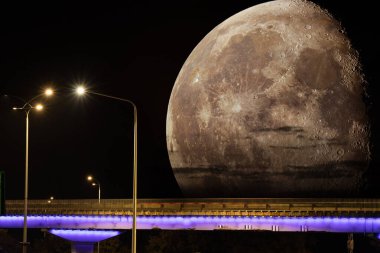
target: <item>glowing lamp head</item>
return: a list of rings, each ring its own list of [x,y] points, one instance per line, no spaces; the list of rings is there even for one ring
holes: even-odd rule
[[[75,91],[76,91],[76,94],[80,96],[85,94],[86,92],[86,90],[84,86],[78,86]]]
[[[88,181],[92,181],[93,179],[93,177],[92,176],[88,176],[87,179]]]
[[[54,94],[54,90],[50,88],[47,88],[44,93],[47,97],[48,95],[48,97],[53,95]]]
[[[96,186],[96,183],[92,183],[92,186]]]
[[[43,110],[43,105],[41,104],[37,104],[35,107],[35,109],[39,111]]]

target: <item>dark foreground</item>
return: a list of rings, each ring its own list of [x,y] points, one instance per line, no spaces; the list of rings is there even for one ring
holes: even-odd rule
[[[287,253],[306,253],[347,252],[347,234],[318,233],[285,233],[242,231],[171,231],[152,230],[148,231],[139,231],[138,236],[138,252],[141,253],[193,253],[197,252],[216,253],[226,252],[233,253],[249,252],[262,253],[272,253],[276,252]],[[70,244],[66,241],[41,230],[33,229],[29,231],[29,237],[31,242],[31,246],[28,253],[70,253]],[[117,237],[101,242],[100,247],[100,252],[115,253],[125,253],[130,252],[130,244],[131,236],[129,230],[123,234]],[[12,229],[8,230],[0,230],[0,253],[16,253],[21,252],[21,248],[18,243],[22,236],[19,229],[15,230]],[[380,240],[375,235],[367,234],[354,234],[354,252],[369,252],[373,253],[380,252]]]

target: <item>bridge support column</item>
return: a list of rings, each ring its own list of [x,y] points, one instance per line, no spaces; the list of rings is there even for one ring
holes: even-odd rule
[[[119,235],[120,233],[119,231],[109,230],[80,230],[56,229],[52,229],[48,231],[55,235],[65,239],[71,241],[71,253],[93,253],[94,247],[94,243]]]
[[[94,251],[94,243],[90,242],[89,243],[85,242],[72,242],[71,251],[71,253],[93,253]]]

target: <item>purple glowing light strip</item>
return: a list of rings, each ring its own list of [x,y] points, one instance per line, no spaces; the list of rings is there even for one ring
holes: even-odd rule
[[[106,230],[68,230],[56,229],[52,229],[48,231],[55,235],[70,241],[79,242],[97,242],[116,236],[120,234],[120,232],[118,231]]]
[[[341,218],[343,217],[261,217],[211,216],[138,216],[137,223],[138,229],[150,229],[157,228],[166,230],[179,229],[212,230],[218,229],[235,230],[262,230],[303,232],[310,231],[369,233],[380,233],[380,217],[363,217],[359,218],[349,217]],[[131,229],[132,220],[132,216],[28,216],[28,227],[35,228],[51,228],[74,229],[113,229],[118,230],[127,229]],[[0,216],[0,228],[23,228],[23,216]]]

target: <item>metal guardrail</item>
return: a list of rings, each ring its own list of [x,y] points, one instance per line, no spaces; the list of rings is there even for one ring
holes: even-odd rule
[[[205,215],[210,216],[214,215],[235,216],[350,216],[354,217],[361,216],[365,216],[380,217],[380,199],[337,199],[279,198],[253,198],[251,199],[139,199],[137,208],[138,210],[138,215],[192,215],[197,216]],[[99,204],[97,199],[55,199],[50,203],[46,200],[28,200],[28,213],[31,215],[45,214],[62,215],[132,215],[132,199],[102,199]],[[6,205],[7,215],[18,215],[23,213],[24,204],[23,200],[7,200]]]

